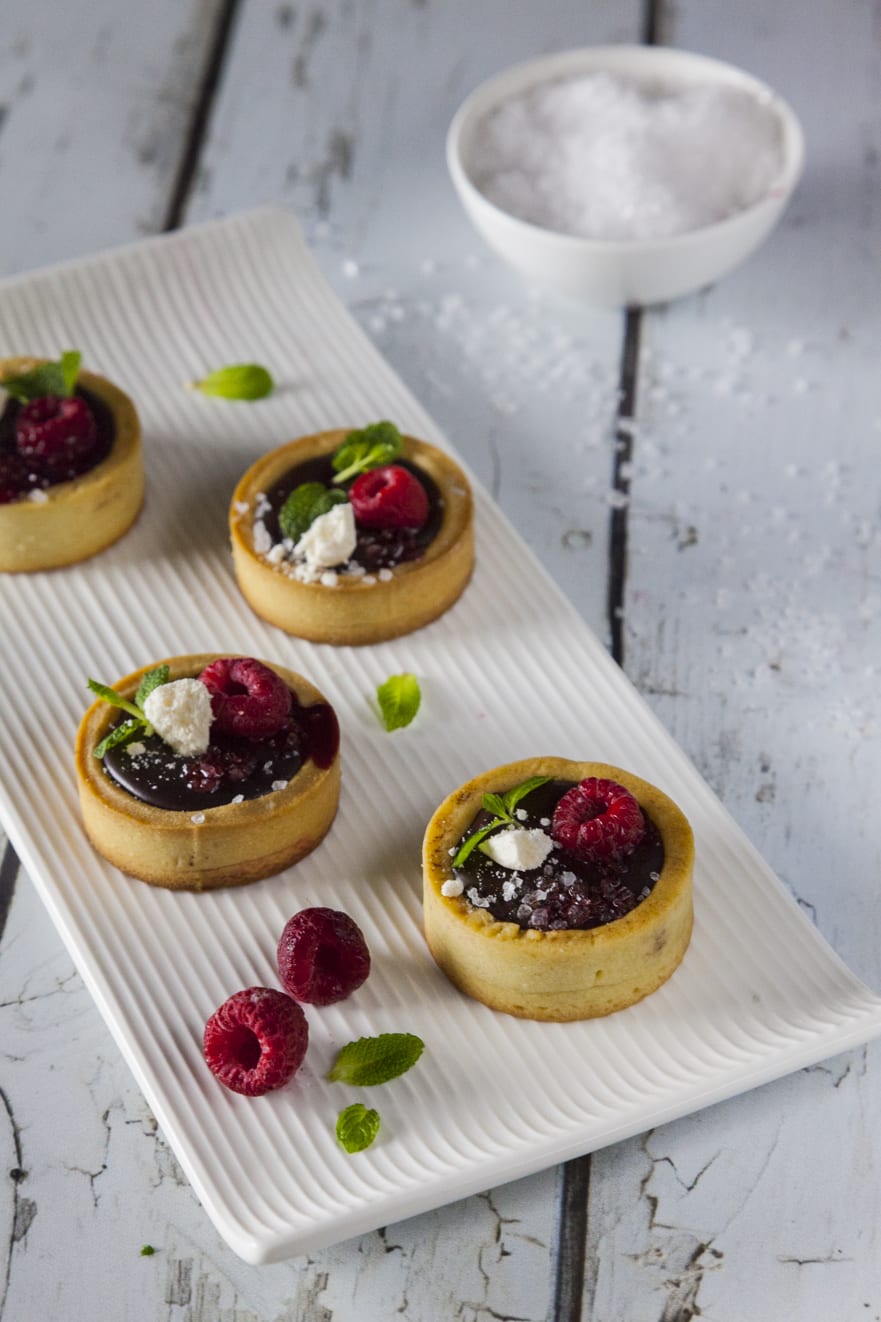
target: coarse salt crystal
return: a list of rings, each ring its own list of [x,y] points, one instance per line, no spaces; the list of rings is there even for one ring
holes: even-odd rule
[[[191,816],[191,821],[193,824],[200,825],[204,823],[205,819],[205,813],[196,813]]]
[[[274,780],[271,785],[271,790],[274,792],[282,791],[287,787],[289,782],[286,780]]]
[[[442,895],[449,898],[461,896],[464,890],[464,883],[458,878],[451,878],[443,882],[441,889]]]
[[[649,239],[692,231],[742,211],[764,197],[779,178],[783,162],[781,122],[769,104],[750,91],[730,85],[650,86],[604,72],[549,82],[507,99],[477,124],[467,169],[473,183],[491,202],[518,218],[557,232],[606,240]]]
[[[241,804],[244,800],[244,794],[238,794],[230,800],[231,804]]]
[[[380,581],[387,582],[393,578],[392,570],[388,568],[381,568],[378,573],[378,577]]]

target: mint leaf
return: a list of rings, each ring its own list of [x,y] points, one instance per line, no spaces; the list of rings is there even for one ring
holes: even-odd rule
[[[418,1036],[406,1033],[385,1033],[375,1037],[361,1038],[348,1044],[341,1049],[334,1065],[327,1075],[328,1081],[337,1081],[360,1086],[371,1086],[383,1083],[404,1073],[414,1065],[423,1052],[424,1044]]]
[[[537,776],[528,779],[520,784],[508,790],[503,797],[504,805],[509,813],[513,813],[514,808],[525,796],[538,787],[547,783],[551,778],[547,776]]]
[[[168,682],[169,668],[167,664],[149,670],[142,678],[135,697],[135,705],[142,710],[147,698],[152,691]]]
[[[294,542],[298,541],[317,518],[326,513],[335,505],[346,502],[347,497],[344,492],[328,488],[319,482],[308,482],[300,485],[293,490],[285,501],[279,513],[279,525],[284,536]]]
[[[146,733],[146,722],[130,718],[113,729],[94,748],[93,755],[100,760],[113,748],[123,746],[134,739],[138,735]]]
[[[388,732],[408,726],[417,714],[421,701],[421,690],[416,676],[408,672],[400,675],[392,676],[377,687],[376,693],[382,721]]]
[[[403,450],[403,439],[397,427],[389,421],[381,421],[349,434],[332,456],[332,466],[336,475],[333,480],[335,484],[343,483],[358,474],[387,463],[400,456]]]
[[[372,1144],[380,1128],[380,1118],[377,1110],[367,1109],[362,1103],[355,1103],[345,1108],[339,1115],[336,1124],[336,1137],[344,1149],[350,1154],[364,1150]]]
[[[317,481],[300,484],[287,497],[279,512],[279,525],[284,536],[292,541],[297,542],[312,522],[311,513],[312,508],[319,496],[327,490],[323,484]]]
[[[498,828],[510,824],[510,818],[498,817],[467,838],[461,846],[453,859],[452,867],[456,869],[461,867],[476,847],[492,832]]]
[[[504,819],[510,815],[509,810],[503,798],[499,794],[493,793],[485,793],[482,797],[482,805],[485,810],[500,818]]]
[[[139,708],[120,695],[113,689],[89,678],[87,682],[90,690],[99,697],[113,706],[123,709],[140,721],[144,721],[143,714]]]
[[[274,387],[273,378],[267,369],[257,364],[248,363],[231,365],[217,370],[192,383],[192,388],[199,390],[204,394],[234,400],[247,400],[251,401],[263,398],[271,393]]]
[[[140,1250],[140,1256],[152,1256],[156,1254],[156,1250],[151,1244],[144,1244]]]
[[[8,378],[2,382],[3,388],[17,401],[24,403],[49,395],[68,397],[73,395],[82,355],[76,351],[64,351],[58,360],[41,364],[27,372]]]

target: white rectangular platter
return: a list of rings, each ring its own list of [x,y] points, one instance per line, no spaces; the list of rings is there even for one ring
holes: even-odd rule
[[[489,499],[478,490],[478,568],[463,598],[446,616],[414,635],[366,649],[333,649],[292,639],[257,620],[237,593],[228,550],[226,511],[235,480],[258,455],[296,434],[390,417],[410,433],[447,443],[324,284],[290,215],[261,211],[3,283],[0,289],[0,354],[81,348],[86,365],[114,379],[135,397],[144,424],[149,495],[138,525],[117,546],[73,570],[2,578],[0,647],[3,759],[0,815],[69,950],[209,1216],[232,1247],[250,1263],[269,1262],[313,1250],[624,1138],[853,1046],[881,1031],[881,1002],[842,965]],[[559,1025],[514,1020],[461,997],[435,969],[422,939],[419,858],[423,829],[436,804],[457,784],[494,765],[538,753],[609,761],[657,782],[684,807],[697,835],[696,922],[692,945],[672,981],[644,1002],[605,1020]],[[327,840],[296,868],[247,888],[204,895],[167,893],[126,878],[94,854],[79,824],[71,751],[91,675],[108,682],[161,656],[203,651],[266,656],[312,677],[336,706],[343,730],[343,790],[339,814]],[[373,975],[358,993],[338,1006],[309,1010],[310,1046],[304,1066],[287,1088],[254,1101],[228,1093],[209,1074],[200,1054],[204,1021],[231,992],[253,984],[277,985],[273,951],[289,915],[314,903],[344,909],[363,927],[373,954]],[[427,1043],[423,1058],[409,1074],[371,1091],[325,1081],[338,1047],[351,1039],[387,1031],[417,1032]],[[182,384],[223,363],[264,361],[280,383],[271,398],[252,405],[211,400],[186,392]],[[425,700],[414,726],[389,736],[370,709],[376,683],[406,669],[418,674]],[[378,1108],[381,1136],[368,1152],[347,1156],[333,1137],[337,1113],[356,1099]]]

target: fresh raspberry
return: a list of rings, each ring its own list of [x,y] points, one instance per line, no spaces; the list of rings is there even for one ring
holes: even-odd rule
[[[346,913],[328,908],[314,907],[299,912],[287,922],[278,945],[277,958],[279,975],[284,987],[296,1000],[318,1005],[328,1005],[344,999],[362,985],[370,971],[370,954],[361,930]]]
[[[288,996],[277,990],[261,987],[251,987],[234,994],[212,1014],[206,1024],[203,1041],[203,1054],[210,1069],[221,1082],[233,1091],[248,1096],[258,1096],[284,1085],[298,1069],[304,1057],[308,1042],[308,1023],[300,1006]]]
[[[278,732],[288,719],[291,707],[291,693],[282,679],[271,669],[253,658],[221,658],[209,664],[198,677],[212,695],[212,706],[216,730],[220,733],[252,739],[264,739]]]
[[[564,794],[557,804],[552,821],[552,837],[556,843],[580,859],[591,862],[622,857],[633,850],[642,839],[645,828],[642,812],[635,798],[622,786],[611,780],[590,777],[582,781]]]
[[[407,469],[399,465],[387,465],[370,470],[358,477],[349,490],[349,498],[357,522],[366,528],[419,528],[426,522],[429,511],[428,495],[419,480]]]
[[[47,395],[27,403],[20,408],[15,421],[16,449],[26,459],[38,464],[41,471],[55,481],[67,480],[80,474],[91,466],[97,443],[97,427],[92,413],[85,401],[77,397],[62,397]]]
[[[24,458],[17,454],[9,452],[0,452],[0,505],[16,501],[33,486],[30,476],[29,466]]]

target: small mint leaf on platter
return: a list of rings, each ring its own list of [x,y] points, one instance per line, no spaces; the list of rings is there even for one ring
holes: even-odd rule
[[[41,364],[24,373],[2,380],[2,387],[17,401],[25,404],[48,395],[67,397],[73,395],[82,355],[77,351],[64,351],[59,359]]]
[[[192,388],[206,395],[233,400],[253,401],[263,398],[270,394],[274,388],[274,381],[269,371],[261,365],[252,363],[230,365],[219,369],[192,383]]]
[[[144,1244],[140,1250],[140,1256],[144,1256],[146,1257],[155,1255],[156,1250],[151,1244]]]
[[[365,471],[391,462],[403,453],[403,439],[399,430],[392,422],[384,420],[348,434],[345,439],[333,454],[331,462],[335,473],[334,484],[340,484]]]
[[[147,698],[154,690],[168,682],[169,668],[167,664],[153,668],[147,672],[142,678],[135,697],[135,705],[142,710]]]
[[[547,776],[534,776],[508,790],[503,797],[503,803],[508,812],[512,813],[517,804],[527,795],[535,789],[549,782],[551,778]]]
[[[146,733],[146,722],[130,718],[113,729],[96,745],[92,754],[100,761],[110,749],[124,746],[137,736]]]
[[[336,1137],[343,1148],[350,1154],[362,1151],[369,1147],[376,1137],[380,1127],[380,1117],[376,1110],[367,1108],[361,1103],[354,1103],[340,1112],[336,1124]]]
[[[421,690],[416,676],[410,672],[390,677],[377,687],[376,693],[381,719],[387,732],[407,727],[417,714],[421,701]]]
[[[336,1062],[327,1075],[327,1079],[359,1086],[372,1086],[384,1083],[406,1072],[417,1062],[423,1051],[424,1044],[418,1036],[407,1033],[387,1033],[372,1037],[364,1037],[349,1043],[340,1050]]]

